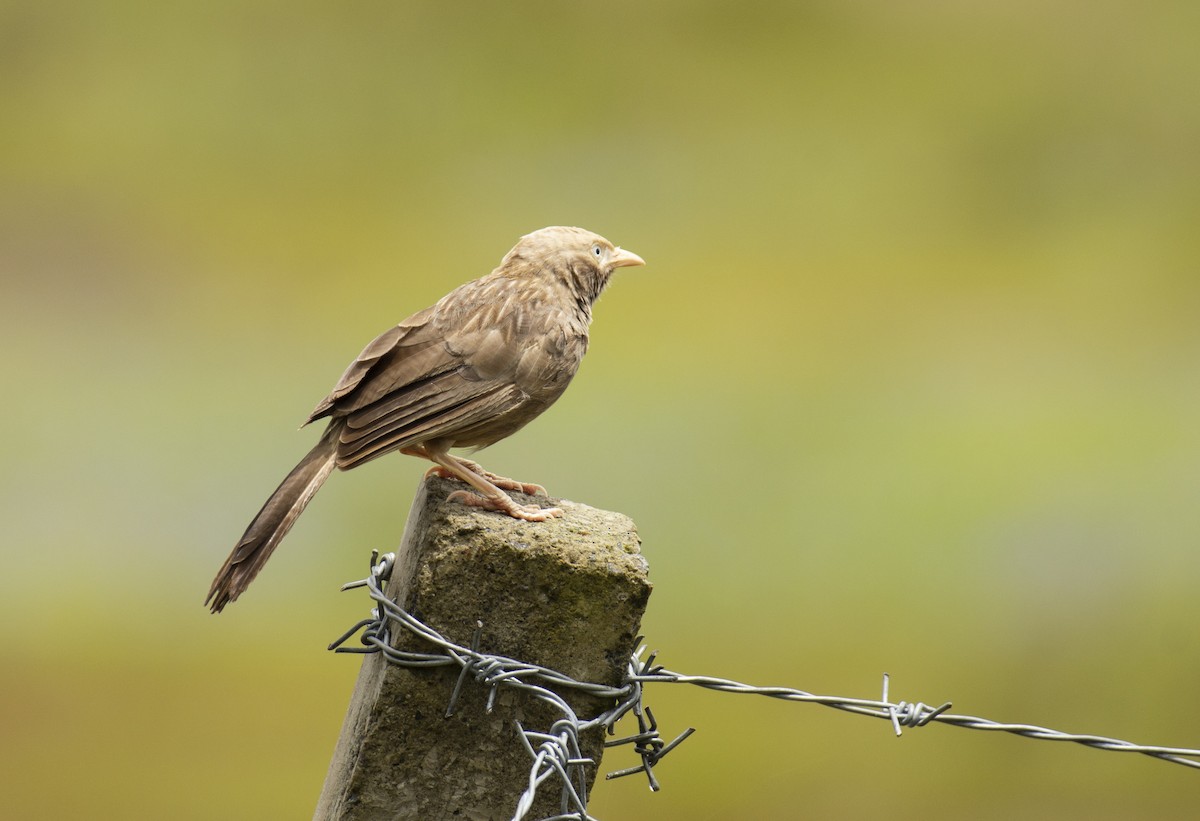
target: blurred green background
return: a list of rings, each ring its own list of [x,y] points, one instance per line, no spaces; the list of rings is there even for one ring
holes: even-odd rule
[[[598,307],[591,352],[575,385],[548,415],[482,456],[490,469],[546,484],[554,494],[627,513],[639,523],[656,588],[643,629],[665,665],[680,671],[871,699],[888,670],[894,699],[955,702],[955,712],[1168,745],[1200,747],[1200,647],[1194,621],[1200,572],[1200,93],[1200,7],[1194,3],[692,2],[651,3],[6,3],[0,6],[0,360],[8,398],[0,490],[4,536],[0,597],[0,813],[8,818],[298,818],[311,816],[359,663],[323,647],[368,610],[366,596],[336,589],[364,573],[370,549],[395,546],[424,464],[395,456],[333,479],[249,594],[218,618],[200,606],[213,573],[262,501],[318,434],[294,429],[372,336],[493,265],[520,235],[547,224],[581,224],[644,256],[648,267],[622,270]],[[666,737],[692,724],[700,731],[662,763],[658,795],[636,777],[598,786],[592,808],[600,818],[1194,818],[1200,773],[1150,759],[932,726],[894,739],[888,724],[814,707],[660,685],[648,694]],[[605,758],[606,771],[634,763],[621,749]]]

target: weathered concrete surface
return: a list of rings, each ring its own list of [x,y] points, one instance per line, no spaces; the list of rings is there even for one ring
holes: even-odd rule
[[[417,493],[388,590],[396,602],[451,640],[469,646],[478,620],[483,623],[479,650],[550,667],[580,680],[618,685],[635,640],[651,589],[635,526],[627,516],[561,500],[536,499],[540,505],[562,507],[565,517],[534,524],[444,501],[461,483],[427,478]],[[365,658],[315,816],[339,821],[468,819],[475,821],[510,818],[527,783],[532,761],[518,737],[515,721],[544,732],[559,715],[532,697],[501,688],[491,715],[484,711],[488,689],[468,679],[451,718],[443,717],[460,668],[409,669],[387,664],[378,653]],[[528,819],[558,814],[560,795],[556,778],[544,782]],[[567,690],[562,694],[582,717],[591,717],[611,705]],[[584,755],[600,762],[603,737],[597,732],[582,740]],[[392,640],[398,648],[427,651],[429,647],[402,629]]]

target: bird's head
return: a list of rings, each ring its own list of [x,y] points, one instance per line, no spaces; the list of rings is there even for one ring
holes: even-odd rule
[[[579,298],[590,305],[600,295],[616,268],[645,265],[644,260],[636,254],[622,249],[598,234],[577,227],[551,226],[525,235],[504,258],[500,267],[529,269],[564,277]]]

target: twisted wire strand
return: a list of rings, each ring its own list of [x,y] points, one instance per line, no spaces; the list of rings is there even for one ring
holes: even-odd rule
[[[521,690],[552,706],[561,716],[546,733],[526,729],[517,723],[520,738],[532,760],[527,786],[517,801],[512,821],[522,821],[529,813],[539,788],[554,775],[561,786],[560,814],[540,821],[598,821],[587,813],[588,798],[584,766],[595,762],[581,755],[579,736],[598,727],[611,735],[618,721],[632,711],[640,728],[636,734],[605,742],[605,747],[631,745],[642,764],[607,774],[608,780],[644,772],[652,790],[660,789],[653,767],[695,731],[689,727],[670,742],[663,742],[651,709],[642,703],[645,684],[687,684],[715,691],[763,696],[787,701],[818,704],[847,712],[888,720],[898,737],[904,727],[919,727],[936,722],[962,728],[1005,733],[1038,740],[1070,742],[1100,750],[1135,753],[1200,770],[1200,749],[1145,745],[1097,735],[1068,733],[1035,725],[996,722],[986,718],[948,713],[951,701],[932,708],[924,703],[889,700],[889,677],[885,672],[880,700],[815,694],[794,688],[751,685],[728,679],[677,673],[655,664],[656,653],[646,654],[643,644],[630,657],[621,687],[581,681],[549,668],[478,650],[482,623],[478,623],[470,648],[452,642],[387,598],[386,585],[396,556],[373,551],[369,577],[343,586],[343,590],[365,587],[375,604],[371,617],[361,621],[328,646],[330,650],[343,653],[381,653],[388,663],[413,668],[460,666],[459,675],[445,714],[452,715],[462,688],[468,676],[490,689],[485,709],[490,713],[499,687]],[[589,719],[580,718],[562,696],[550,688],[565,688],[612,700],[612,707]],[[405,629],[437,648],[430,652],[399,650],[390,645],[393,627]],[[357,634],[361,648],[344,646]]]

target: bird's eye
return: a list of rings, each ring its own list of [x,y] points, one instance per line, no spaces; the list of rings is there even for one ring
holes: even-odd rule
[[[603,254],[602,247],[597,244],[592,246],[592,252],[597,258],[601,258]]]

